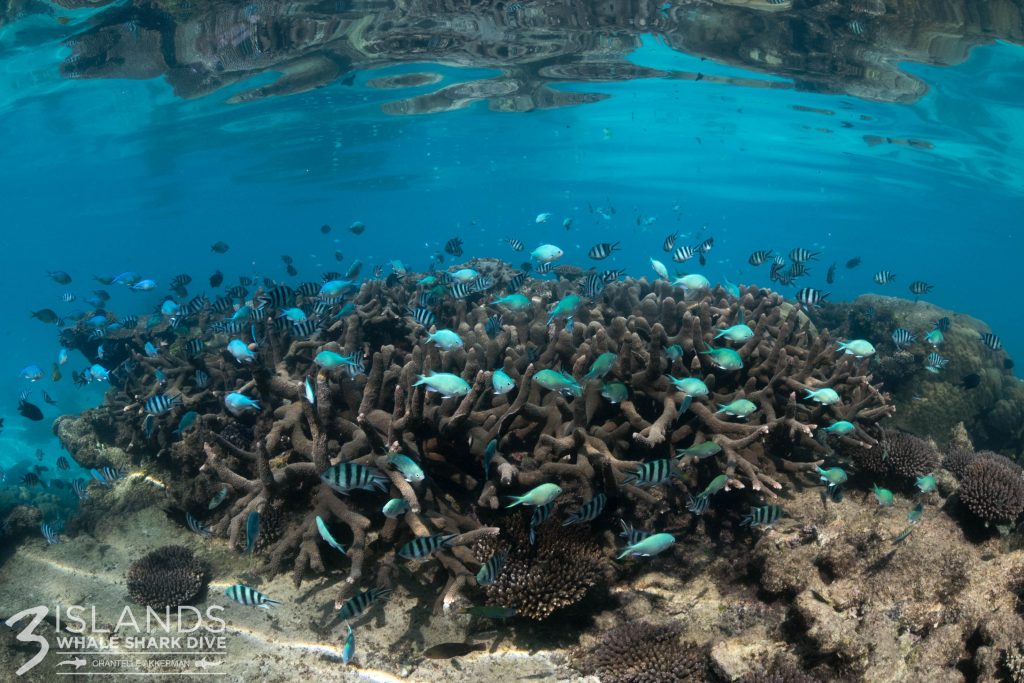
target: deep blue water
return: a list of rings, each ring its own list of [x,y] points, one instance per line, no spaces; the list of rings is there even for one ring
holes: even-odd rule
[[[87,305],[60,301],[65,291],[83,298],[99,285],[91,277],[133,270],[162,284],[155,293],[135,293],[111,285],[109,309],[120,315],[151,312],[174,274],[190,273],[197,292],[213,270],[286,278],[280,255],[293,255],[301,282],[360,259],[370,268],[395,258],[421,270],[450,236],[462,236],[467,254],[526,260],[500,243],[499,237],[517,237],[528,246],[550,241],[566,250],[566,261],[587,265],[586,252],[595,242],[620,240],[624,248],[601,265],[651,277],[648,257],[664,258],[661,241],[669,232],[717,240],[705,273],[713,281],[767,284],[767,268],[753,269],[745,261],[754,249],[805,247],[824,252],[804,285],[822,287],[838,300],[871,291],[910,297],[907,285],[918,278],[936,285],[927,301],[988,321],[1013,357],[1024,356],[1024,323],[1012,295],[1018,291],[1024,187],[1024,48],[1002,42],[976,48],[957,66],[900,65],[929,86],[926,95],[911,103],[891,103],[790,89],[791,79],[720,64],[671,49],[652,34],[628,58],[639,66],[782,83],[779,89],[668,78],[560,85],[557,89],[609,95],[597,103],[521,113],[496,113],[479,101],[460,110],[401,117],[380,110],[385,103],[497,74],[497,70],[418,62],[360,71],[351,83],[335,81],[308,92],[240,104],[226,104],[231,95],[275,79],[267,72],[193,100],[180,99],[164,79],[64,78],[59,70],[75,27],[57,27],[51,16],[33,15],[0,27],[0,203],[0,282],[7,302],[0,343],[1,464],[7,468],[43,447],[51,467],[60,447],[50,434],[51,418],[97,403],[101,387],[75,388],[69,372],[86,364],[76,353],[56,385],[48,374],[58,351],[56,328],[28,319],[28,311],[49,306],[65,315]],[[442,74],[443,83],[402,90],[374,89],[365,83],[382,76],[418,72]],[[15,412],[19,393],[28,387],[36,400],[44,387],[58,402],[41,422],[28,422]],[[928,141],[932,148],[867,143],[865,136]],[[30,362],[42,366],[48,377],[32,386],[17,375]],[[68,270],[75,282],[63,287],[45,277],[48,269]],[[882,287],[870,280],[882,268],[897,273],[896,283]],[[825,286],[825,269],[838,261],[838,282]],[[209,250],[217,239],[232,245],[224,256]],[[368,226],[360,237],[345,229],[358,219]],[[852,271],[842,265],[857,255],[864,263]],[[554,214],[545,225],[534,222],[541,211]],[[609,221],[591,210],[615,208]],[[637,216],[657,218],[650,226],[638,226]]]

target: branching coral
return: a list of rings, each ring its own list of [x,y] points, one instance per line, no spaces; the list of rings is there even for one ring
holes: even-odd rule
[[[965,468],[960,483],[960,498],[971,512],[987,522],[1014,522],[1024,510],[1024,470],[1008,458],[992,453],[978,453]]]
[[[682,628],[678,623],[659,625],[639,621],[621,624],[602,635],[592,647],[575,652],[572,660],[578,669],[588,675],[596,675],[602,683],[699,683],[708,680],[706,654],[703,649],[692,643],[680,643]]]
[[[126,575],[127,586],[130,598],[137,603],[154,608],[174,607],[191,602],[206,586],[208,570],[205,562],[195,556],[190,549],[180,546],[164,546],[150,552],[130,565]]]
[[[395,550],[413,537],[445,533],[459,536],[434,554],[450,577],[440,604],[449,606],[471,581],[473,558],[464,545],[496,531],[480,522],[473,509],[495,510],[499,497],[552,481],[583,501],[602,491],[645,507],[660,500],[660,493],[624,482],[642,461],[671,457],[675,449],[707,441],[718,443],[720,453],[700,464],[728,475],[731,485],[775,495],[777,469],[809,468],[829,451],[814,432],[841,420],[853,423],[853,432],[830,439],[864,448],[877,448],[872,426],[893,408],[866,371],[868,361],[838,352],[834,340],[778,294],[752,286],[737,299],[719,288],[685,300],[666,281],[613,283],[574,310],[572,327],[559,317],[549,325],[537,302],[520,311],[485,306],[477,293],[466,298],[426,297],[438,324],[456,331],[465,345],[446,352],[423,340],[421,327],[406,312],[422,298],[407,279],[368,280],[351,296],[352,314],[340,315],[341,300],[329,302],[319,328],[308,339],[274,323],[279,306],[316,306],[318,298],[280,289],[258,292],[270,310],[240,333],[254,335],[255,361],[240,363],[223,351],[230,337],[212,324],[218,317],[208,305],[174,329],[165,323],[141,332],[120,332],[131,363],[117,372],[117,388],[88,419],[104,425],[112,441],[169,486],[168,494],[235,547],[243,547],[250,512],[262,513],[268,534],[255,550],[269,575],[291,568],[294,581],[326,572],[316,517],[340,534],[347,550],[348,577],[336,599],[341,602],[355,590],[369,559],[377,582],[392,582]],[[409,508],[398,519],[381,521],[382,496],[361,490],[340,497],[320,476],[338,462],[365,466],[386,475],[391,497],[404,498]],[[629,386],[630,396],[617,405],[604,401],[601,381],[582,381],[579,399],[545,389],[536,378],[541,369],[563,370],[579,380],[600,353],[616,354],[612,378]],[[709,352],[718,331],[743,319],[753,327],[754,337],[735,346],[741,369],[720,369]],[[182,396],[184,409],[199,412],[197,427],[178,435],[176,413],[145,420],[143,403],[156,392]],[[416,383],[419,375],[454,372],[470,385],[447,400]],[[536,301],[558,302],[580,284],[559,280],[524,284]],[[223,398],[230,391],[258,399],[262,409],[257,415],[234,417],[225,412]],[[410,481],[389,465],[389,453],[407,454],[426,472],[425,482]],[[505,263],[478,260],[470,263],[502,287],[516,275]],[[709,395],[686,398],[666,376],[700,378]],[[490,390],[492,371],[501,367],[518,385],[513,393],[497,395]],[[745,419],[731,417],[717,407],[739,399],[752,401],[758,410]],[[841,400],[827,405],[807,399],[808,390],[835,389]],[[313,359],[323,351],[348,359],[337,368],[317,366]],[[207,501],[226,485],[228,501],[207,513]],[[140,352],[145,339],[166,349],[154,357]],[[184,339],[202,340],[202,352],[188,355]],[[680,458],[679,471],[692,470],[696,456]],[[383,542],[368,548],[371,528]],[[488,322],[499,309],[503,315],[498,328]],[[765,448],[766,435],[785,448]]]

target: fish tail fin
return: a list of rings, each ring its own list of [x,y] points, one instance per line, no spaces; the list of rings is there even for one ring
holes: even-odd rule
[[[523,497],[512,496],[508,499],[512,501],[506,508],[510,508],[519,505],[523,502]]]
[[[616,559],[621,559],[629,555],[632,549],[632,546],[627,546],[622,552],[622,553],[617,556]]]

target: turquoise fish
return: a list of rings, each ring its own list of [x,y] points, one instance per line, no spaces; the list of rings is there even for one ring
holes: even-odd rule
[[[558,485],[551,483],[545,483],[538,486],[521,496],[512,496],[512,502],[505,507],[513,507],[517,505],[540,506],[546,505],[554,500],[561,494],[562,490]]]

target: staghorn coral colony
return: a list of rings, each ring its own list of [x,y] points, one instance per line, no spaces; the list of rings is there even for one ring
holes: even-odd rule
[[[683,581],[698,578],[701,555],[719,554],[737,578],[748,572],[770,603],[724,607],[715,628],[725,636],[743,632],[753,615],[784,633],[787,618],[806,626],[805,653],[761,652],[740,667],[728,644],[681,645],[696,634],[675,624],[612,622],[593,649],[579,649],[572,662],[603,680],[807,680],[862,676],[891,652],[871,644],[878,634],[849,619],[851,608],[872,616],[884,608],[895,629],[909,629],[938,651],[920,603],[900,600],[900,586],[915,585],[915,600],[940,601],[957,614],[959,643],[1011,622],[974,613],[968,605],[978,591],[974,551],[905,553],[924,506],[898,526],[841,494],[873,483],[884,512],[884,484],[928,502],[957,491],[964,515],[982,524],[1011,524],[1024,510],[1024,486],[1018,465],[998,454],[976,453],[962,426],[946,450],[891,423],[897,407],[873,374],[881,365],[870,342],[832,335],[821,323],[842,313],[796,303],[769,289],[684,286],[563,267],[553,281],[531,278],[498,260],[476,259],[436,275],[398,274],[361,283],[340,279],[293,288],[268,281],[214,302],[196,296],[181,315],[110,333],[103,341],[112,384],[101,407],[53,424],[66,449],[97,478],[67,533],[87,530],[112,512],[138,506],[137,486],[112,486],[126,472],[161,486],[169,515],[187,529],[255,558],[254,571],[266,579],[288,572],[294,583],[321,581],[341,618],[351,621],[397,587],[402,565],[432,595],[437,615],[469,609],[482,616],[537,621],[637,600],[620,592],[647,572],[665,571]],[[170,547],[141,558],[128,572],[130,598],[151,605],[187,603],[205,586],[206,565],[183,548]],[[98,342],[85,328],[66,328],[61,341],[95,360]],[[248,586],[232,586],[227,595],[243,604],[269,606],[277,602]],[[1002,660],[982,647],[975,656],[978,670],[995,670]],[[820,483],[822,501],[813,507],[793,493]],[[475,287],[461,287],[453,276],[470,268]],[[305,321],[290,319],[298,309],[311,312]]]

